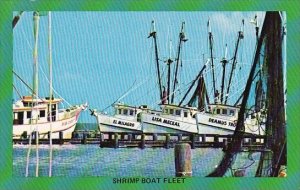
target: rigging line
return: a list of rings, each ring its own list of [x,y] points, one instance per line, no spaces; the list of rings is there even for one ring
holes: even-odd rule
[[[13,87],[17,93],[20,99],[23,99],[20,93],[17,89],[13,83]]]
[[[52,86],[52,90],[56,93],[55,94],[59,96],[59,98],[60,98],[65,102],[69,105],[67,106],[71,106],[69,107],[73,106],[61,96]],[[49,85],[50,83],[50,82],[48,78],[44,72],[41,66],[39,66],[40,69],[45,78],[48,83]]]
[[[27,91],[31,93],[33,92],[33,89],[19,76],[14,70],[13,73],[14,74],[19,78],[19,81],[20,79],[22,83],[28,88]],[[36,97],[36,98],[42,101],[43,102],[45,101],[41,98],[37,96]],[[21,99],[23,99],[22,97]]]
[[[21,32],[23,36],[23,37],[26,41],[27,44],[31,51],[33,51],[33,49],[29,42],[28,38],[26,36],[25,32],[23,28],[21,28]]]

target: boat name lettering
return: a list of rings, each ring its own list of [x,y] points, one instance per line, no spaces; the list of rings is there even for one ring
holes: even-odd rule
[[[121,121],[115,120],[113,120],[114,125],[115,124],[127,126],[132,127],[134,127],[134,123]]]
[[[209,118],[209,122],[223,125],[227,125],[227,121],[217,119]],[[230,126],[234,127],[236,125],[232,122],[228,122],[228,126]]]
[[[180,127],[180,123],[178,122],[166,119],[163,119],[158,117],[154,117],[153,116],[152,121],[160,122],[171,125]]]

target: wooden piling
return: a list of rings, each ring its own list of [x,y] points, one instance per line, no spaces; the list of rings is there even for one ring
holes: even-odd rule
[[[21,139],[28,139],[27,131],[24,131],[21,136]]]
[[[201,142],[204,143],[206,142],[206,135],[205,134],[201,134]]]
[[[178,138],[178,142],[182,141],[182,134],[178,134],[177,136]]]
[[[83,138],[81,140],[81,144],[87,144],[87,135],[84,131],[83,136]]]
[[[157,134],[155,132],[152,137],[153,137],[153,141],[157,141]]]
[[[119,146],[119,140],[118,133],[115,133],[114,136],[114,148],[118,148]]]
[[[59,131],[59,143],[60,145],[64,144],[63,133],[62,131]]]
[[[143,149],[145,148],[145,134],[142,134],[141,137],[140,148]]]
[[[166,134],[165,147],[167,149],[171,148],[170,147],[170,134]]]
[[[214,146],[217,147],[219,146],[219,135],[215,135],[214,138]]]
[[[122,140],[126,139],[125,138],[124,139],[125,135],[124,133],[121,133],[121,140]]]
[[[191,156],[192,158],[191,151],[191,146],[187,143],[180,143],[175,145],[174,153],[175,159],[175,168],[176,174],[175,172],[176,177],[183,177],[192,176],[192,169]]]
[[[227,150],[228,146],[228,142],[227,139],[223,139],[223,150]]]
[[[127,139],[130,143],[132,139],[132,134],[128,134]]]
[[[195,141],[196,137],[195,139],[196,135],[197,134],[192,134],[190,135],[191,147],[193,149],[195,149]]]

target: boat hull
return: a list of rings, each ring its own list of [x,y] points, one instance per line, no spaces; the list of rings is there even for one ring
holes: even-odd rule
[[[100,132],[139,132],[141,133],[142,131],[140,122],[123,119],[109,116],[107,115],[98,114],[96,117],[97,119],[98,127]]]
[[[26,132],[28,136],[32,130],[32,132],[38,131],[39,133],[39,138],[44,139],[48,139],[48,133],[51,127],[52,129],[52,138],[59,138],[59,132],[63,132],[63,138],[66,139],[71,139],[72,137],[72,133],[75,129],[78,118],[82,110],[81,108],[77,108],[77,110],[74,110],[74,115],[71,117],[57,121],[40,123],[34,124],[29,124],[13,125],[13,139],[17,139],[21,138],[25,131]]]
[[[196,124],[194,123],[177,120],[166,118],[156,115],[145,113],[143,113],[141,117],[143,132],[146,133],[171,133],[175,134],[182,133],[198,133]]]

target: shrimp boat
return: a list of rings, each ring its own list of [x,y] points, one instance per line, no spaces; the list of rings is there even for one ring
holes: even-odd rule
[[[98,124],[99,131],[102,132],[129,132],[142,133],[142,128],[140,120],[140,114],[145,111],[147,111],[150,109],[146,106],[142,106],[136,107],[128,105],[126,105],[122,103],[118,103],[114,104],[115,114],[111,116],[101,112],[97,112],[97,110],[89,110],[91,111],[91,115],[95,116]]]
[[[39,18],[40,18],[39,12],[34,12],[33,16],[34,24],[34,38],[35,42],[33,60],[34,58],[34,80],[33,84],[32,95],[20,97],[20,99],[13,103],[13,139],[21,138],[23,137],[25,138],[33,132],[38,132],[40,138],[49,138],[48,135],[50,131],[53,138],[59,138],[59,132],[63,132],[63,139],[70,139],[75,127],[81,112],[87,108],[87,104],[78,105],[67,107],[69,108],[61,109],[59,107],[63,100],[62,98],[54,98],[52,86],[52,68],[51,45],[51,17],[49,12],[49,55],[50,85],[50,96],[48,97],[42,98],[38,96],[38,70],[37,47]],[[14,72],[15,75],[20,79],[22,79],[18,75]],[[20,81],[24,82],[23,80]]]

